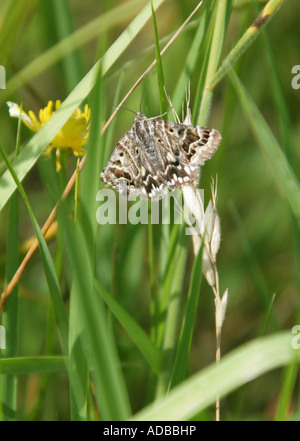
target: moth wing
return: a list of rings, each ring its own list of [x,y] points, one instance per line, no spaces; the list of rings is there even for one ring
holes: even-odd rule
[[[109,160],[100,175],[100,177],[105,183],[119,191],[122,195],[126,196],[130,194],[134,194],[139,195],[141,190],[140,157],[139,153],[140,149],[139,145],[134,142],[134,138],[132,135],[132,131],[130,130],[122,137],[113,151]]]

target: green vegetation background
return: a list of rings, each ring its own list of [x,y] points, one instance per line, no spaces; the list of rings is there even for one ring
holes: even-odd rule
[[[222,237],[218,260],[221,290],[229,289],[229,300],[222,336],[222,355],[259,336],[290,329],[299,322],[300,257],[299,226],[282,190],[282,184],[269,160],[260,147],[252,128],[249,114],[244,113],[233,82],[226,76],[215,88],[208,125],[221,131],[223,140],[215,156],[202,168],[201,185],[205,192],[205,201],[209,201],[211,177],[218,175],[218,209],[221,221]],[[298,180],[299,176],[299,117],[300,91],[292,88],[292,66],[300,64],[299,41],[299,0],[285,2],[273,19],[237,62],[235,67],[240,79],[276,137]],[[0,26],[7,32],[0,37],[0,63],[6,67],[7,81],[62,38],[126,1],[30,1],[6,15],[13,3],[8,0],[0,4]],[[151,279],[149,271],[149,231],[147,226],[135,225],[98,227],[96,236],[95,273],[99,282],[146,332],[151,336]],[[24,111],[42,109],[49,100],[64,100],[97,60],[98,54],[106,51],[143,6],[135,5],[131,16],[117,17],[116,23],[95,38],[64,57],[4,99],[23,104]],[[62,354],[41,256],[37,251],[22,275],[18,288],[19,301],[17,322],[18,348],[14,355],[29,357]],[[299,379],[291,368],[273,370],[230,393],[221,403],[222,419],[275,419],[286,382],[290,387],[284,411],[285,418],[299,419]],[[50,374],[28,373],[18,376],[16,414],[11,413],[14,419],[71,419],[76,413],[70,404],[70,388],[67,371]],[[101,94],[100,125],[110,116],[118,102],[155,57],[153,26],[150,18],[137,37],[117,60],[100,85]],[[137,412],[153,400],[156,380],[137,347],[107,309],[102,308],[98,321],[105,315],[114,336],[122,372],[133,412]],[[76,166],[75,158],[68,157],[63,171],[56,176],[54,158],[47,160],[42,156],[24,179],[23,185],[40,227],[53,208],[58,188],[62,189]],[[188,376],[215,362],[214,301],[211,289],[203,278],[188,363]],[[199,21],[195,21],[180,36],[161,59],[166,89],[171,99],[186,63],[186,58],[194,40]],[[255,19],[265,3],[252,1],[233,1],[220,60],[224,58]],[[61,230],[49,244],[49,249],[55,263],[65,306],[68,313],[73,270],[81,278],[85,269],[74,265],[63,241]],[[159,39],[167,36],[176,30],[196,5],[192,0],[168,0],[155,11]],[[124,106],[135,111],[141,109],[148,117],[160,114],[160,98],[156,73],[149,76],[135,91]],[[0,110],[0,144],[12,160],[16,142],[17,120],[9,118],[7,106],[2,100]],[[13,243],[8,236],[10,204],[0,212],[0,283],[4,286],[8,247]],[[118,140],[132,125],[134,115],[122,109],[106,135],[107,152],[112,151]],[[34,232],[26,206],[19,197],[18,234],[19,261],[23,257],[21,246]],[[204,37],[195,70],[191,74],[191,103],[193,107],[209,41]],[[156,282],[158,292],[165,283],[158,277],[162,248],[162,233],[159,227],[153,229]],[[193,261],[191,243],[185,239],[185,247],[189,247],[182,285],[182,305],[188,292]],[[86,402],[88,419],[100,419],[103,415],[92,384]],[[194,419],[215,419],[212,406],[201,413],[194,415]],[[21,127],[21,148],[32,135],[27,128]],[[89,350],[104,343],[96,335]],[[68,199],[69,211],[73,212],[74,198],[73,192]],[[101,172],[100,163],[94,163],[97,174]],[[80,253],[80,241],[72,251]],[[1,175],[5,168],[4,162],[0,162]],[[94,203],[97,194],[88,194]],[[94,306],[97,317],[98,298]],[[84,298],[87,292],[80,291],[80,296]],[[289,384],[288,376],[291,371],[292,379]],[[7,411],[3,405],[2,418]],[[90,216],[96,222],[95,213]],[[167,40],[160,43],[161,49]]]

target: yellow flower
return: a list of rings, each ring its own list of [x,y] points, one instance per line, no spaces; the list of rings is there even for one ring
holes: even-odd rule
[[[61,168],[61,150],[71,150],[75,156],[82,156],[85,152],[83,147],[87,142],[89,134],[89,124],[91,110],[86,104],[83,113],[78,107],[72,115],[56,135],[44,152],[45,155],[50,156],[53,149],[56,149],[56,169],[58,172]],[[20,106],[15,103],[9,101],[8,104],[10,116],[20,118],[28,128],[36,132],[41,129],[50,118],[54,112],[53,108],[54,104],[53,101],[49,101],[46,107],[39,111],[39,117],[37,118],[34,112],[30,110],[28,114],[21,109]],[[61,106],[61,101],[57,100],[55,103],[55,111]]]

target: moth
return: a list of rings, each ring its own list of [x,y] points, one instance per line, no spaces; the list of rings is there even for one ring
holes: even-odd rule
[[[144,114],[137,112],[134,123],[129,131],[120,139],[100,177],[105,183],[119,191],[124,196],[133,195],[152,200],[158,200],[164,196],[168,189],[173,190],[187,184],[192,184],[198,181],[199,169],[204,162],[212,157],[221,142],[221,135],[217,130],[199,126],[188,125],[152,118],[147,118]]]

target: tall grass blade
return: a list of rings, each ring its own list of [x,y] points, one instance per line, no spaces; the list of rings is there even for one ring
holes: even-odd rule
[[[283,421],[288,419],[288,415],[292,405],[293,405],[293,393],[295,389],[295,385],[297,380],[297,377],[299,370],[298,364],[294,361],[284,369],[283,379],[283,383],[279,399],[279,402],[276,417],[275,419],[278,421]]]
[[[155,48],[155,53],[156,59],[158,87],[160,104],[160,113],[163,114],[166,112],[167,108],[167,100],[164,88],[165,86],[162,61],[160,54],[159,40],[156,19],[152,1],[151,2],[151,7],[153,27],[154,32]]]
[[[6,334],[6,346],[5,357],[14,357],[18,355],[18,326],[19,322],[18,313],[19,306],[18,305],[18,287],[16,286],[6,304],[5,309],[2,314],[2,326],[4,326]],[[18,202],[18,194],[14,193],[10,200],[9,215],[9,219],[8,244],[6,262],[6,272],[5,279],[7,282],[11,279],[18,267],[18,219],[19,215]],[[16,416],[17,402],[17,380],[16,376],[10,375],[8,376],[3,376],[0,380],[2,383],[2,395],[1,399],[3,408],[3,420],[14,420]],[[10,409],[8,414],[5,409]]]
[[[172,227],[169,239],[163,277],[161,281],[161,295],[159,301],[159,307],[157,325],[158,336],[161,340],[162,362],[162,369],[156,385],[156,397],[165,395],[167,391],[176,349],[178,337],[178,325],[180,317],[183,299],[183,282],[185,277],[187,252],[186,238],[184,235],[184,225],[176,224]]]
[[[151,368],[155,373],[159,373],[161,366],[161,356],[160,351],[156,348],[147,335],[134,319],[125,311],[122,307],[101,285],[96,279],[94,282],[97,290],[109,308],[116,318],[126,331],[140,351],[143,356]]]
[[[268,24],[270,20],[275,14],[278,11],[284,0],[269,0],[269,1],[260,14],[251,26],[250,26],[227,56],[214,76],[209,84],[209,89],[213,89],[229,71],[235,63],[244,53],[256,38],[264,27]]]
[[[4,6],[5,7],[4,12],[1,23],[0,57],[0,63],[5,64],[6,59],[11,53],[16,40],[24,29],[23,28],[26,22],[32,13],[36,8],[38,1],[34,0],[30,2],[24,2],[17,3],[13,0],[8,0]]]
[[[18,240],[19,224],[19,216],[18,195],[16,191],[10,199],[9,216],[9,223],[7,243],[7,251],[5,271],[5,285],[6,287],[18,268],[19,252]],[[13,290],[4,310],[2,316],[2,324],[6,331],[6,346],[5,357],[17,357],[19,349],[18,341],[19,321],[19,310],[18,285]],[[15,419],[17,406],[17,376],[5,376],[0,379],[2,382],[2,401],[4,412],[4,419]],[[21,124],[21,118],[19,117],[16,143],[15,156],[19,155]],[[9,413],[6,414],[6,409],[9,409]]]
[[[210,9],[206,7],[201,17],[190,49],[188,53],[181,73],[176,86],[175,90],[173,94],[172,103],[174,107],[178,114],[182,107],[182,103],[184,102],[186,94],[190,79],[193,78],[195,70],[197,66],[200,56],[201,52],[201,48],[206,34],[209,21],[211,13]]]
[[[300,363],[300,352],[293,349],[291,343],[291,334],[288,332],[280,332],[267,337],[260,338],[248,343],[224,356],[219,362],[208,367],[190,377],[182,383],[170,391],[169,395],[148,406],[133,416],[132,420],[149,421],[184,421],[189,420],[196,416],[200,411],[215,403],[216,396],[222,398],[239,387],[259,377],[265,373],[277,368],[284,366],[294,361]]]
[[[48,69],[76,49],[82,46],[103,33],[107,32],[111,27],[115,26],[120,22],[129,18],[136,12],[137,7],[144,4],[145,0],[130,0],[119,5],[91,21],[70,35],[66,37],[44,52],[32,61],[13,77],[7,81],[6,90],[1,91],[0,100],[0,104],[11,98],[13,94],[26,84]],[[5,40],[0,40],[4,42]]]
[[[74,27],[72,21],[71,7],[66,0],[49,0],[51,1],[41,3],[41,7],[44,12],[45,19],[48,25],[47,34],[50,38],[51,35],[54,42],[53,46],[69,36],[74,36]],[[64,78],[66,89],[69,93],[73,89],[80,80],[83,74],[79,51],[76,49],[64,56],[61,61],[61,66],[62,78]],[[102,33],[104,28],[100,27]]]
[[[35,373],[53,373],[66,372],[67,366],[68,361],[66,357],[60,356],[36,356],[34,357],[20,357],[6,358],[0,359],[0,368],[1,374],[6,375],[23,375]]]
[[[272,313],[272,309],[270,309],[270,302],[273,303],[271,300],[271,293],[259,264],[257,257],[250,242],[246,229],[238,212],[235,206],[232,204],[231,209],[232,215],[237,225],[245,250],[249,263],[257,288],[257,292],[260,297],[261,301],[267,315],[271,314],[269,318],[272,326],[273,330],[278,330],[278,325],[275,317]]]
[[[157,343],[158,347],[162,347],[164,338],[166,322],[165,320],[172,290],[172,285],[174,276],[174,272],[176,268],[176,261],[173,256],[176,255],[176,250],[178,246],[178,241],[180,230],[180,225],[176,224],[172,229],[169,239],[168,237],[167,247],[164,243],[165,251],[166,251],[165,264],[163,267],[163,273],[161,276],[160,285],[161,291],[159,295],[159,313],[158,311],[159,320],[157,326]],[[162,226],[168,226],[167,224]],[[166,240],[165,236],[163,240]]]
[[[4,159],[16,185],[23,198],[28,210],[35,233],[38,240],[45,273],[51,297],[53,304],[60,333],[63,352],[67,354],[68,328],[68,320],[59,285],[50,253],[44,237],[41,231],[32,209],[29,201],[20,181],[19,180],[4,150],[0,146],[0,152]]]
[[[87,157],[84,168],[80,176],[80,184],[77,189],[76,214],[75,223],[84,226],[86,245],[89,251],[90,266],[93,268],[95,264],[96,222],[95,223],[96,201],[96,194],[99,183],[99,171],[95,165],[100,163],[100,159],[103,146],[103,139],[100,135],[101,128],[99,121],[104,121],[103,108],[104,97],[103,88],[103,80],[101,77],[101,70],[99,70],[96,85],[91,96],[91,107],[93,111],[91,118],[91,126],[87,148]],[[82,305],[78,300],[81,295],[80,288],[75,278],[72,284],[70,297],[69,344],[69,357],[70,361],[69,368],[70,394],[71,420],[86,420],[88,416],[89,376],[89,362],[87,358],[84,354],[85,341],[82,337],[86,324],[85,318],[82,313]]]
[[[232,2],[232,0],[217,2],[215,8],[214,15],[215,22],[209,50],[207,54],[207,61],[205,64],[206,69],[205,74],[205,79],[201,86],[201,92],[202,94],[200,106],[198,108],[196,100],[193,118],[197,121],[197,125],[207,125],[208,117],[209,117],[213,93],[212,90],[207,87],[210,83],[217,70],[222,49],[230,10]]]
[[[300,225],[300,188],[299,183],[284,154],[271,130],[251,97],[236,75],[232,70],[230,76],[243,110],[259,146],[265,155],[275,174],[276,181],[282,189],[285,198],[290,208],[296,219],[299,227]]]
[[[171,389],[185,379],[188,364],[188,360],[194,328],[200,290],[202,278],[202,247],[201,247],[193,265],[189,286],[189,290],[186,308],[177,350],[175,360],[173,365],[171,378],[170,380],[169,389]]]
[[[67,242],[67,250],[73,273],[72,293],[73,298],[81,309],[81,320],[84,327],[82,338],[83,357],[86,359],[89,369],[93,368],[93,376],[95,383],[96,398],[103,420],[124,420],[131,414],[130,406],[124,381],[120,370],[118,357],[113,336],[110,329],[101,299],[95,293],[93,286],[93,268],[89,251],[88,245],[85,238],[86,234],[79,222],[75,228],[66,215],[62,218]]]

